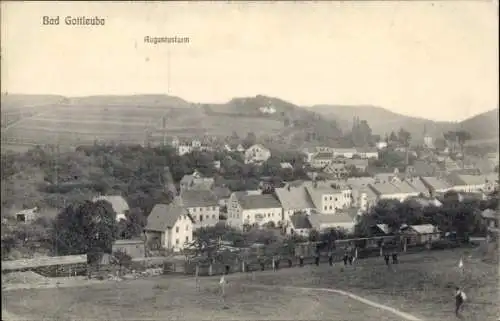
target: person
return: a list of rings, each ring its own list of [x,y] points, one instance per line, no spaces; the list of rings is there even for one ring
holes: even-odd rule
[[[392,255],[392,263],[394,264],[398,264],[398,256],[397,252],[393,252]]]
[[[347,252],[345,253],[344,254],[343,258],[344,266],[346,266],[348,261],[348,256]]]
[[[288,258],[288,262],[289,268],[291,268],[293,264],[292,259],[290,258]]]
[[[461,287],[456,287],[455,296],[456,305],[455,309],[455,313],[458,318],[460,311],[466,299],[466,295],[465,294],[460,288]]]
[[[389,262],[390,258],[388,254],[384,254],[384,259],[387,266],[388,268],[389,266]]]
[[[230,266],[229,265],[225,265],[225,274],[229,274],[230,270]]]
[[[265,264],[263,260],[260,261],[261,271],[264,271],[265,269]]]
[[[299,259],[299,263],[300,267],[303,267],[304,265],[304,259],[303,255],[300,255]]]
[[[329,252],[328,257],[329,265],[332,266],[333,266],[333,256],[332,252]]]
[[[315,256],[315,265],[318,266],[319,266],[320,258],[320,256],[318,252],[317,252]]]
[[[281,260],[280,256],[277,256],[275,264],[276,271],[277,270],[279,269],[280,261]]]

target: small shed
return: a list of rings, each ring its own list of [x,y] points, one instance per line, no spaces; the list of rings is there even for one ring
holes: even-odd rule
[[[39,212],[39,208],[37,207],[33,207],[35,208],[21,210],[15,214],[16,220],[19,222],[29,223],[37,219]]]
[[[441,238],[441,233],[437,227],[431,224],[422,224],[420,225],[412,225],[403,227],[401,231],[404,235],[408,236],[407,239],[407,244],[412,245],[423,244],[436,241]]]
[[[132,258],[145,258],[145,242],[140,239],[126,239],[124,240],[117,240],[113,243],[112,248],[112,252],[122,251],[127,254]]]

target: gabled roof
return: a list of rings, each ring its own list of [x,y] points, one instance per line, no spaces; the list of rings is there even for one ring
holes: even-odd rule
[[[188,208],[193,207],[201,207],[218,206],[218,200],[216,196],[212,191],[206,190],[188,190],[182,192],[180,196],[183,206]]]
[[[238,199],[243,210],[253,209],[276,208],[281,208],[281,204],[273,195],[268,194],[264,194],[260,195],[245,195]]]
[[[93,202],[99,201],[101,200],[109,202],[112,206],[113,210],[118,214],[123,214],[130,209],[129,208],[127,201],[121,196],[117,195],[111,195],[109,196],[98,196],[93,198]]]
[[[218,199],[222,199],[229,198],[231,194],[231,192],[229,188],[225,187],[215,187],[213,190],[213,192]]]
[[[147,224],[145,230],[153,231],[164,232],[168,229],[173,227],[178,219],[183,216],[189,218],[193,223],[193,220],[185,208],[181,207],[173,202],[169,205],[165,204],[159,204],[155,205],[148,217]]]
[[[431,224],[423,224],[419,225],[414,225],[408,226],[415,231],[420,234],[426,234],[435,233],[439,232],[439,229],[435,226]]]
[[[466,175],[456,174],[458,175],[453,175],[449,177],[453,180],[455,186],[460,185],[481,185],[486,183],[486,177],[482,175]]]
[[[302,185],[298,187],[294,187],[276,188],[275,193],[281,204],[284,210],[295,210],[306,209],[315,207],[310,198],[306,190]]]
[[[332,160],[334,157],[333,153],[329,152],[320,152],[313,156],[313,160]]]
[[[312,226],[309,221],[308,216],[304,214],[297,214],[290,216],[290,218],[291,224],[294,229],[308,229],[312,228]]]
[[[316,229],[320,229],[323,225],[347,224],[351,224],[350,223],[354,224],[354,221],[352,217],[346,213],[340,213],[336,214],[313,214],[308,216],[309,221],[312,227]]]
[[[425,184],[433,190],[444,190],[453,187],[446,181],[438,178],[436,177],[429,176],[425,177],[421,177],[421,179],[424,183]]]

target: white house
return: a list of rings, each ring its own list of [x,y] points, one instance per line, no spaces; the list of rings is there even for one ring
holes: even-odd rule
[[[336,157],[353,158],[355,154],[356,155],[358,153],[356,149],[352,148],[335,148],[333,149],[334,157]]]
[[[180,206],[184,207],[193,219],[195,223],[194,229],[209,226],[215,226],[219,222],[220,208],[216,195],[211,190],[188,190],[182,192],[180,196]]]
[[[227,202],[227,221],[228,225],[235,226],[241,226],[241,215],[242,209],[240,204],[240,200],[243,196],[248,195],[258,195],[262,194],[262,190],[252,190],[250,191],[239,191],[231,193],[231,194]]]
[[[112,206],[112,207],[116,214],[116,219],[117,221],[124,220],[128,217],[126,217],[126,212],[129,211],[129,206],[126,200],[121,196],[117,195],[115,195],[101,196],[103,195],[95,197],[91,200],[94,202],[99,201],[105,201],[109,202]]]
[[[420,186],[416,187],[413,185],[406,181],[401,181],[403,182],[397,183],[386,182],[369,184],[369,188],[377,195],[377,200],[386,199],[391,199],[398,200],[401,202],[405,201],[407,198],[419,196],[421,194],[426,194],[427,188]]]
[[[164,204],[156,204],[148,217],[147,224],[144,230],[146,238],[146,243],[153,248],[160,248],[173,250],[174,252],[178,252],[187,246],[193,239],[193,219],[186,209],[182,207],[175,201],[168,205]]]
[[[242,228],[244,224],[255,225],[261,226],[272,221],[276,226],[280,223],[282,216],[282,210],[281,205],[277,199],[273,195],[267,194],[263,194],[233,193],[236,197],[236,211],[232,210],[230,215],[228,210],[228,224],[237,228]]]
[[[289,235],[299,235],[304,237],[308,237],[312,228],[312,226],[308,218],[308,215],[304,214],[295,214],[291,216],[290,215],[289,222],[286,227],[286,234]]]
[[[322,214],[314,214],[307,217],[313,229],[317,230],[319,232],[323,232],[327,230],[335,228],[338,229],[344,229],[351,234],[354,230],[356,223],[356,218],[352,217],[348,214],[344,212],[340,212],[334,215]]]
[[[247,149],[245,152],[245,164],[254,163],[262,163],[266,161],[271,157],[271,153],[270,150],[259,144],[255,144]]]
[[[259,108],[260,112],[261,112],[265,114],[272,114],[276,113],[276,109],[272,106],[264,106]]]
[[[39,213],[39,208],[37,207],[36,207],[29,209],[25,209],[20,211],[15,214],[16,220],[17,221],[19,222],[23,222],[27,223],[32,222],[36,219]]]
[[[323,214],[335,214],[339,210],[344,208],[349,207],[352,201],[352,192],[350,188],[346,187],[335,187],[329,186],[325,184],[315,182],[310,185],[305,187],[311,200],[314,205],[317,212]]]
[[[453,186],[452,189],[457,192],[482,192],[486,191],[488,180],[486,176],[482,175],[471,175],[453,174],[448,177],[450,182]]]
[[[376,147],[379,151],[380,150],[387,148],[388,146],[387,142],[383,141],[380,141],[376,143]]]
[[[375,148],[358,148],[360,149],[356,149],[356,154],[354,154],[363,159],[378,159],[379,155],[379,153],[377,149]]]
[[[322,152],[315,154],[311,159],[310,164],[312,168],[320,169],[325,167],[332,163],[334,158],[334,157],[333,153],[329,152]]]
[[[436,177],[428,176],[424,176],[419,179],[426,185],[429,190],[431,195],[435,195],[437,193],[443,193],[447,192],[452,189],[452,185],[445,180]]]

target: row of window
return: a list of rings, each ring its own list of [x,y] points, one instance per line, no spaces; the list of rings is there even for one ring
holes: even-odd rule
[[[208,206],[208,207],[192,208],[190,209],[194,212],[196,212],[198,208],[198,211],[202,211],[206,210],[210,211],[214,211],[218,209],[218,207],[214,206]]]
[[[176,228],[176,233],[179,233],[180,229],[178,225]],[[189,225],[186,225],[185,230],[188,231],[189,231]]]
[[[203,220],[203,215],[200,215],[199,217],[199,221],[202,222]],[[214,214],[212,214],[212,219],[216,219],[218,217]],[[210,215],[205,215],[206,219],[209,219],[210,217]]]

